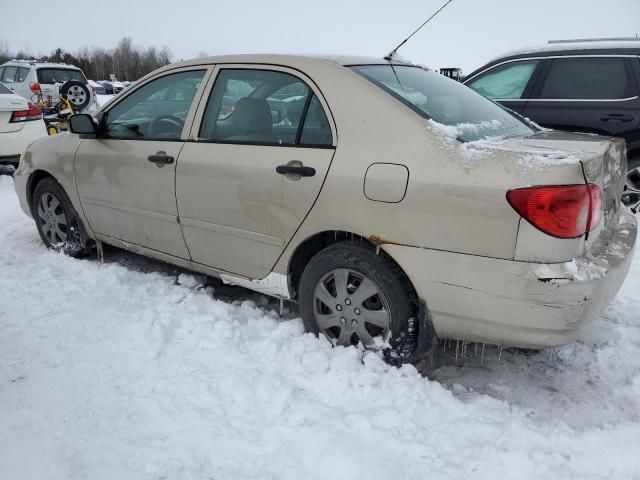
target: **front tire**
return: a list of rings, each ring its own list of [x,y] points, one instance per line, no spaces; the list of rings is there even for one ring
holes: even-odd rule
[[[417,345],[417,296],[403,272],[384,252],[377,252],[374,246],[364,243],[339,242],[326,248],[312,258],[305,268],[300,281],[299,300],[302,316],[307,330],[316,334],[322,333],[335,344],[345,346],[361,344],[367,348],[384,350],[385,360],[395,365],[407,362]],[[378,336],[383,341],[373,340]]]
[[[53,250],[61,251],[70,256],[77,257],[85,254],[89,251],[84,245],[82,239],[82,225],[78,215],[61,185],[55,179],[48,177],[39,182],[35,189],[32,201],[32,210],[39,234],[46,247]]]

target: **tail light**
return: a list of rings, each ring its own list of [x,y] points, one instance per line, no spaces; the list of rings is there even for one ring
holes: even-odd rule
[[[600,223],[602,216],[602,192],[599,186],[592,184],[576,185],[542,186],[535,187],[517,188],[507,191],[507,200],[514,210],[535,227],[547,234],[559,238],[569,239],[579,237],[592,230]]]
[[[39,95],[42,93],[40,84],[36,82],[31,82],[29,86],[30,90],[35,94]]]
[[[38,106],[31,102],[28,102],[29,110],[21,110],[12,112],[10,123],[24,122],[28,121],[39,120],[43,118],[41,109]]]

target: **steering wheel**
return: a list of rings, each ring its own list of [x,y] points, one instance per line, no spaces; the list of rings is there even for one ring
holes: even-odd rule
[[[163,134],[176,132],[179,137],[184,125],[184,120],[172,115],[167,114],[165,115],[161,115],[153,119],[149,125],[149,137],[161,137]]]

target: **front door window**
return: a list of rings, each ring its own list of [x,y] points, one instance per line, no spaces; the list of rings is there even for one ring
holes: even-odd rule
[[[206,70],[192,70],[179,73],[167,75],[150,82],[134,92],[107,112],[104,134],[105,138],[120,139],[161,140],[169,141],[180,139],[186,118],[196,93]]]

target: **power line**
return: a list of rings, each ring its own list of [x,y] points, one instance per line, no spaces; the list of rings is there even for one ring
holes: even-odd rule
[[[400,47],[401,47],[414,35],[439,13],[454,0],[449,0],[443,5],[423,23],[415,30],[405,39],[397,46],[386,56],[384,57],[386,60],[390,60]]]

